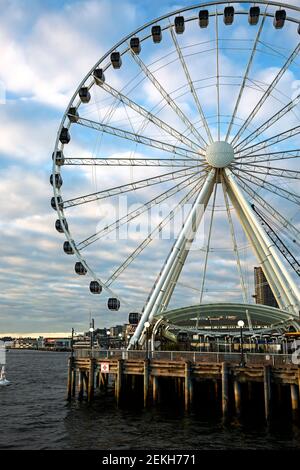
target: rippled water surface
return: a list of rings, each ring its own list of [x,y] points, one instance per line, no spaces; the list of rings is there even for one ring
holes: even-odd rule
[[[0,388],[0,419],[1,425],[0,448],[5,449],[163,449],[255,449],[300,448],[300,434],[298,426],[278,421],[269,429],[261,422],[252,421],[242,425],[233,422],[225,428],[218,417],[212,417],[210,413],[196,413],[188,415],[177,409],[151,410],[117,409],[113,397],[105,397],[95,401],[90,407],[86,402],[69,404],[65,402],[68,354],[60,353],[29,351],[10,351],[7,355],[7,374],[12,386]]]

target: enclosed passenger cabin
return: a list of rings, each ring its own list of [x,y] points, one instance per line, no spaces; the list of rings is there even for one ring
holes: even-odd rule
[[[208,10],[200,10],[199,15],[199,24],[200,28],[206,28],[208,26],[209,22],[209,14]]]
[[[177,34],[182,34],[184,32],[185,28],[185,21],[183,16],[176,16],[174,22],[175,30]]]
[[[157,25],[154,25],[151,30],[152,38],[154,43],[160,43],[162,39],[162,35],[161,26]]]
[[[141,52],[141,48],[140,39],[138,37],[134,37],[130,39],[130,47],[132,51],[136,54],[138,54]]]
[[[81,87],[79,91],[79,96],[82,103],[88,103],[90,101],[91,97],[89,90],[87,87]]]
[[[276,29],[280,29],[284,26],[286,18],[286,11],[284,10],[278,10],[275,12],[274,21],[274,26]]]
[[[120,303],[119,299],[115,298],[109,298],[108,301],[108,309],[118,311],[120,307]]]
[[[59,189],[62,186],[63,182],[62,178],[60,174],[55,174],[55,187]],[[53,174],[51,174],[50,177],[50,183],[53,187]]]
[[[58,150],[57,151],[52,153],[52,161],[55,157],[55,163],[57,166],[61,166],[64,165],[64,160],[65,162],[64,156],[62,151]]]
[[[68,128],[63,127],[61,130],[59,139],[62,144],[67,144],[69,143],[71,139],[70,134]]]
[[[75,254],[74,253],[74,251],[69,241],[65,241],[63,245],[63,250],[66,254],[71,255]]]
[[[96,84],[100,86],[105,82],[105,76],[102,68],[99,68],[94,70],[93,74]]]
[[[86,275],[87,271],[85,267],[82,263],[82,261],[81,263],[80,261],[75,263],[75,272],[79,275]]]
[[[260,7],[256,6],[252,6],[249,11],[248,20],[250,25],[257,25],[259,20],[260,14]]]
[[[98,281],[91,281],[90,284],[90,292],[94,294],[100,294],[102,291],[102,287],[99,283]]]
[[[223,17],[225,26],[226,25],[232,25],[234,20],[234,7],[230,6],[226,7],[225,7],[224,11],[224,15]]]
[[[66,219],[62,219],[62,221],[59,219],[57,219],[55,223],[55,227],[56,229],[59,233],[63,233],[63,225],[67,231],[68,229],[68,225]]]
[[[128,318],[129,324],[133,325],[137,325],[138,324],[141,317],[141,314],[136,312],[131,312],[130,314],[129,312],[129,316]]]
[[[177,341],[180,342],[187,342],[189,340],[189,336],[187,332],[178,332],[177,337]]]
[[[60,209],[63,209],[63,202],[61,196],[58,196],[57,199],[58,205]],[[52,197],[51,200],[51,206],[54,210],[58,209],[56,207],[55,197]]]
[[[114,69],[120,69],[121,65],[122,65],[122,61],[121,56],[119,52],[113,52],[110,57],[111,61],[111,63]]]
[[[77,109],[74,107],[70,107],[68,111],[68,117],[70,121],[71,122],[75,123],[78,122],[79,116]]]

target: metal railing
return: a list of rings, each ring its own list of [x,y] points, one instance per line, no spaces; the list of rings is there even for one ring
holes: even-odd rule
[[[186,361],[206,363],[220,363],[225,362],[239,364],[241,361],[241,352],[205,352],[183,351],[155,351],[135,350],[130,351],[124,350],[119,350],[77,349],[74,353],[76,358],[80,359],[89,358],[101,359],[105,360],[112,359],[137,360],[144,360],[147,358],[152,360],[175,361]],[[270,365],[278,367],[293,364],[291,354],[279,354],[257,353],[244,353],[243,358],[245,365]]]

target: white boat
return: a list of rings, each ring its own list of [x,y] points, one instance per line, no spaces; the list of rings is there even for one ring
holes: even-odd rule
[[[0,377],[0,386],[3,386],[10,385],[10,380],[9,382],[6,378],[5,370],[5,366],[3,365],[1,370]]]

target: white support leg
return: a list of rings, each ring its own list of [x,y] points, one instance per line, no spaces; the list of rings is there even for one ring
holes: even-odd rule
[[[165,291],[165,294],[162,299],[161,304],[161,305],[158,311],[162,312],[166,310],[175,288],[179,277],[184,265],[189,252],[189,250],[185,249],[184,249],[179,261],[178,262],[175,270],[171,280]]]
[[[174,246],[165,265],[154,289],[149,299],[135,332],[130,341],[128,348],[129,350],[138,342],[143,342],[143,334],[145,322],[152,318],[160,306],[165,291],[176,271],[177,266],[184,249],[187,249],[186,244],[188,243],[192,244],[204,212],[201,207],[206,208],[212,192],[215,182],[216,171],[213,168],[210,172],[187,218]]]
[[[227,187],[227,192],[229,196],[237,214],[241,224],[245,232],[259,263],[262,268],[268,282],[279,306],[281,309],[286,310],[286,307],[289,302],[287,297],[281,287],[277,279],[274,274],[273,270],[270,264],[269,259],[266,255],[255,234],[252,227],[246,217],[238,201],[235,196],[230,187]]]
[[[276,248],[273,242],[268,236],[259,222],[249,203],[246,199],[238,185],[235,177],[229,169],[227,168],[225,172],[228,185],[232,190],[239,202],[241,207],[250,223],[261,245],[265,246],[265,251],[273,268],[273,270],[284,292],[288,298],[295,314],[299,315],[300,303],[300,292],[297,286],[287,270],[286,269],[276,250]]]

